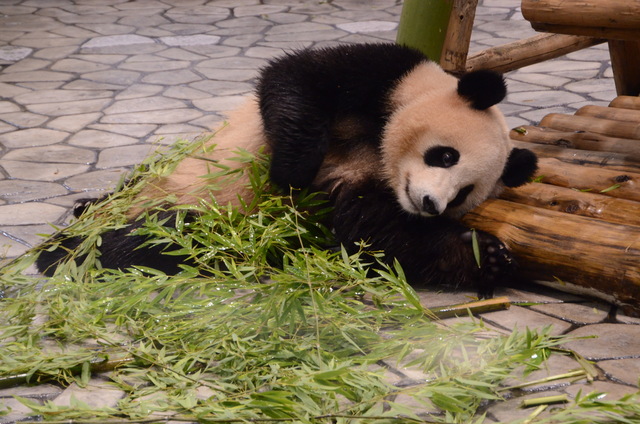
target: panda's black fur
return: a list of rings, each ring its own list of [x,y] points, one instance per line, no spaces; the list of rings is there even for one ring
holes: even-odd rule
[[[477,237],[482,253],[482,265],[478,267],[472,251],[471,230],[458,221],[457,206],[462,214],[504,185],[514,187],[525,183],[536,170],[536,158],[530,151],[508,147],[507,139],[500,128],[501,157],[494,162],[502,167],[487,189],[471,202],[467,197],[478,188],[472,183],[465,185],[442,201],[426,194],[417,196],[412,192],[420,181],[408,172],[401,188],[390,183],[395,178],[381,158],[395,157],[395,150],[405,149],[404,157],[414,160],[417,153],[424,167],[443,172],[450,168],[473,165],[473,158],[439,140],[418,141],[424,135],[416,130],[416,144],[427,143],[428,151],[411,153],[414,147],[403,135],[402,114],[415,114],[413,99],[431,93],[411,92],[414,83],[420,88],[419,72],[453,85],[446,96],[459,98],[455,108],[479,123],[502,118],[493,106],[504,98],[506,90],[502,77],[492,72],[482,71],[468,74],[453,83],[425,57],[416,50],[392,44],[363,44],[295,52],[274,60],[261,71],[256,89],[257,107],[252,119],[261,121],[263,144],[271,155],[270,180],[277,186],[288,191],[289,187],[304,188],[326,192],[333,208],[330,225],[338,242],[353,250],[362,239],[374,250],[383,250],[389,261],[398,260],[412,284],[474,285],[485,294],[512,271],[513,259],[505,247],[495,236],[479,231]],[[126,236],[132,227],[102,235],[101,260],[103,268],[124,268],[137,264],[171,273],[178,271],[181,257],[161,255],[161,247],[136,249],[145,239],[141,236]],[[52,275],[55,264],[66,255],[62,249],[41,252],[37,265],[45,274]],[[66,249],[73,249],[80,241],[72,239],[66,242]],[[419,118],[428,124],[431,117],[425,114]],[[396,147],[394,143],[399,133],[403,138]],[[478,170],[480,178],[488,170]],[[411,125],[418,119],[408,118]],[[488,147],[493,142],[482,140]],[[142,225],[133,221],[131,227]],[[414,134],[408,130],[409,140]],[[403,204],[399,196],[406,196]],[[439,113],[437,106],[432,116]]]

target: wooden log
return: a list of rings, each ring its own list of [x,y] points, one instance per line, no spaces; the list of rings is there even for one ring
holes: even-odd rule
[[[640,173],[622,172],[614,170],[598,168],[593,168],[561,162],[560,160],[553,158],[540,158],[538,162],[538,179],[542,182],[572,189],[600,193],[612,197],[640,201]]]
[[[538,22],[561,25],[595,27],[640,29],[640,1],[634,0],[522,0],[522,12],[525,19],[531,22]]]
[[[633,109],[640,110],[640,97],[630,96],[619,96],[610,102],[609,107],[628,109]]]
[[[568,35],[591,37],[603,39],[626,40],[630,41],[640,39],[640,29],[622,28],[613,28],[597,27],[581,26],[559,25],[537,22],[531,22],[532,28],[540,32]]]
[[[440,65],[447,71],[458,75],[464,73],[466,67],[466,63],[475,14],[478,0],[454,0],[445,38],[440,59]]]
[[[466,215],[462,220],[470,227],[486,231],[495,235],[506,243],[516,256],[522,273],[525,277],[546,281],[560,279],[612,296],[617,303],[635,308],[640,313],[640,227],[610,223],[591,218],[576,216],[498,199],[487,201]]]
[[[526,148],[536,153],[538,157],[549,158],[555,158],[566,163],[586,166],[589,173],[592,167],[609,169],[624,172],[631,172],[640,173],[640,156],[637,156],[624,153],[606,152],[576,149],[561,147],[550,145],[530,143],[513,140],[514,147]]]
[[[575,115],[592,117],[617,121],[623,121],[640,122],[640,110],[625,109],[592,105],[588,105],[576,110]]]
[[[468,57],[466,64],[467,71],[482,69],[488,69],[503,73],[526,66],[562,56],[569,53],[604,42],[606,40],[593,38],[558,34],[539,34],[532,37],[503,45],[487,49]]]
[[[620,138],[615,138],[589,132],[574,132],[560,131],[548,128],[532,126],[521,126],[511,131],[510,136],[513,140],[532,143],[553,145],[570,148],[596,151],[615,152],[623,153],[640,156],[640,143],[635,140]]]
[[[588,131],[613,137],[635,139],[640,139],[640,123],[613,121],[589,117],[570,115],[552,113],[544,117],[540,123],[540,126],[552,128],[557,130],[582,131]]]
[[[618,95],[624,95],[635,96],[640,95],[640,30],[638,30],[638,37],[632,40],[609,40],[609,48],[616,89]]]
[[[609,222],[629,225],[640,226],[640,202],[612,197],[597,193],[589,192],[583,192],[553,185],[537,183],[530,183],[516,189],[507,189],[500,195],[501,199],[564,213],[594,218]]]

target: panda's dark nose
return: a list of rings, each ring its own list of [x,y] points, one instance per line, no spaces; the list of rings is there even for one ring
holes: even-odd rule
[[[431,215],[438,215],[439,213],[432,199],[431,199],[428,195],[423,197],[423,200],[422,205],[423,211]]]

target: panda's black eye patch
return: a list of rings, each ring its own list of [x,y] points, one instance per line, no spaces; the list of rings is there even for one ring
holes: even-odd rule
[[[435,146],[430,148],[426,151],[424,155],[424,159],[425,163],[429,166],[435,167],[448,168],[453,166],[458,163],[460,156],[459,152],[455,149],[451,147],[445,146]]]

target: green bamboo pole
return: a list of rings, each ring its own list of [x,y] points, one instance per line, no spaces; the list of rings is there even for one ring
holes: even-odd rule
[[[453,0],[405,0],[403,6],[396,40],[398,44],[405,45],[416,48],[424,53],[432,60],[439,62],[447,30],[453,3]]]

